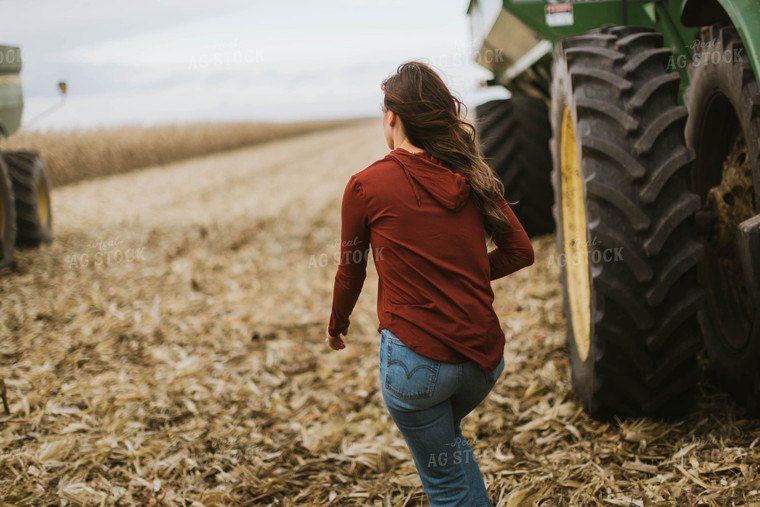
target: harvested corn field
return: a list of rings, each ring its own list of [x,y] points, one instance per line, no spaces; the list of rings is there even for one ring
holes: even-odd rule
[[[60,188],[54,191],[55,241],[39,250],[18,252],[16,268],[0,277],[0,377],[4,378],[9,412],[0,412],[0,505],[156,505],[179,506],[264,505],[425,505],[425,497],[405,443],[387,413],[379,390],[375,304],[376,274],[371,265],[343,352],[333,352],[323,343],[338,249],[340,201],[347,178],[386,153],[378,120]],[[506,368],[490,397],[463,422],[494,503],[500,506],[542,505],[760,505],[760,428],[705,383],[694,411],[675,422],[640,419],[606,422],[593,421],[582,412],[570,388],[554,236],[535,239],[536,264],[494,284],[497,310],[507,337]]]
[[[251,146],[259,143],[319,130],[350,124],[356,120],[327,120],[289,123],[202,123],[146,127],[131,126],[62,131],[46,131],[23,130],[9,138],[0,138],[2,150],[37,150],[46,162],[49,179],[53,186],[64,185],[108,175],[124,173],[142,167],[169,163],[218,152]]]

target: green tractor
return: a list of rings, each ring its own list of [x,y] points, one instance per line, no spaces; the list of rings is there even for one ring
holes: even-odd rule
[[[52,220],[48,182],[42,160],[37,153],[26,151],[0,152],[0,268],[5,268],[11,265],[16,247],[35,247],[42,243],[50,242],[52,238]],[[10,136],[20,128],[23,103],[20,77],[21,65],[21,50],[17,47],[0,45],[0,138]]]
[[[507,199],[519,201],[514,210],[531,235],[556,230],[573,386],[586,410],[594,416],[675,414],[689,408],[700,372],[698,358],[705,349],[713,378],[743,404],[756,410],[760,404],[760,90],[760,0],[687,0],[683,1],[589,0],[562,3],[533,0],[471,0],[468,11],[480,63],[494,74],[487,84],[507,87],[512,98],[488,102],[476,108],[481,150],[505,183]]]

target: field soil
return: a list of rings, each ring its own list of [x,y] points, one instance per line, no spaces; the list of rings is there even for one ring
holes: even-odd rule
[[[0,276],[0,378],[4,378],[9,414],[0,406],[0,505],[365,505],[426,505],[425,497],[405,443],[385,410],[378,381],[376,294],[377,276],[371,263],[363,293],[354,312],[345,350],[332,352],[324,342],[339,243],[341,195],[349,177],[387,153],[378,119],[234,151],[57,188],[53,192],[54,242],[39,249],[18,252],[16,266]],[[494,283],[497,311],[507,338],[506,368],[489,398],[464,420],[464,435],[470,440],[495,505],[760,505],[760,427],[705,383],[691,413],[672,422],[647,419],[594,421],[583,413],[570,387],[554,235],[534,239],[535,265]]]

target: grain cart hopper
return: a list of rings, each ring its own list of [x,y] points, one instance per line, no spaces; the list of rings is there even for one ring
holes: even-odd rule
[[[481,149],[506,184],[506,196],[519,201],[518,216],[535,235],[556,228],[573,386],[587,411],[596,416],[666,414],[687,409],[699,374],[697,356],[705,348],[713,377],[742,403],[756,409],[760,400],[760,214],[760,0],[687,0],[683,1],[593,0],[563,3],[528,0],[471,0],[468,10],[479,61],[493,73],[489,84],[509,88],[512,98],[488,102],[476,108]]]
[[[12,263],[15,247],[34,247],[43,242],[52,241],[52,220],[48,185],[44,166],[38,153],[26,151],[0,152],[0,268],[8,266]],[[17,47],[0,45],[0,137],[7,137],[16,132],[20,127],[23,102],[20,77],[21,63],[21,50]]]

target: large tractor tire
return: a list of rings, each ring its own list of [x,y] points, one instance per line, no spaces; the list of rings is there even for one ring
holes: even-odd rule
[[[700,237],[705,249],[705,257],[699,266],[700,279],[706,295],[706,304],[699,317],[711,369],[717,382],[731,392],[739,402],[757,411],[760,400],[760,243],[760,117],[760,91],[744,46],[735,28],[714,26],[704,28],[690,70],[690,85],[685,94],[685,102],[689,112],[686,128],[686,142],[697,153],[691,179],[693,187],[700,197],[703,208],[699,214]]]
[[[699,198],[689,190],[689,170],[695,154],[684,143],[685,108],[678,105],[679,75],[666,70],[671,51],[662,47],[662,36],[647,28],[628,27],[609,27],[561,40],[555,45],[551,116],[553,131],[552,145],[558,245],[573,385],[585,409],[594,417],[605,418],[615,415],[673,416],[689,408],[699,373],[697,355],[703,347],[696,315],[705,298],[698,285],[697,264],[705,253],[695,238],[693,215],[699,206]]]
[[[11,180],[5,163],[0,156],[0,268],[8,267],[12,263],[16,240],[16,217],[13,190]]]
[[[24,151],[3,153],[3,157],[7,165],[12,182],[15,201],[17,228],[16,245],[22,248],[31,248],[36,247],[43,243],[49,243],[52,239],[52,213],[50,203],[49,188],[44,166],[41,158],[37,153]]]
[[[495,100],[484,103],[476,108],[477,126],[483,156],[502,181],[505,188],[505,198],[509,201],[518,203],[513,207],[517,218],[530,237],[551,232],[555,229],[552,213],[553,196],[550,177],[552,164],[549,149],[551,130],[547,105],[543,100],[526,96],[515,96],[509,99]]]

